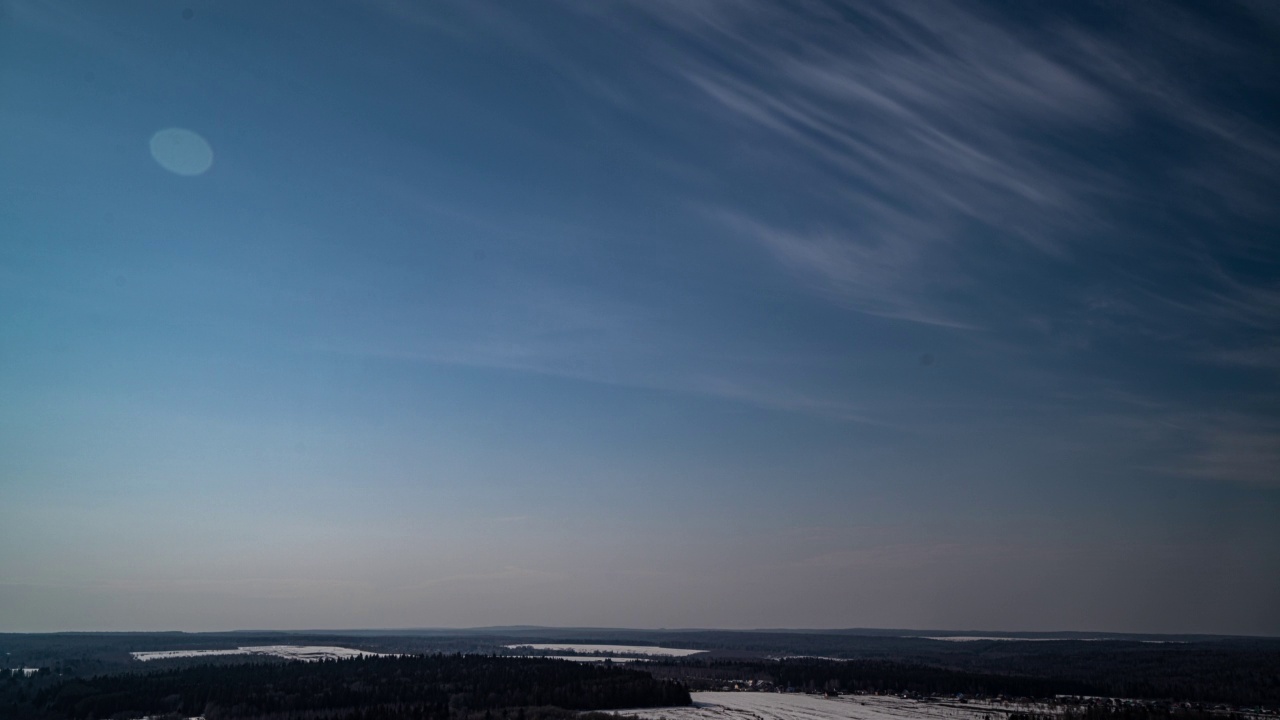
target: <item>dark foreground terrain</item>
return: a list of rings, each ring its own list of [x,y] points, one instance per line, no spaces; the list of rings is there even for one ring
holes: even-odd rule
[[[1194,718],[1199,713],[1280,714],[1280,639],[1214,636],[1010,635],[1004,639],[952,641],[891,631],[798,632],[654,631],[616,629],[497,628],[466,631],[449,630],[317,632],[0,634],[0,719],[49,720],[132,718],[170,713],[214,719],[255,718],[276,720],[414,718],[441,720],[539,720],[584,711],[688,704],[688,690],[743,689],[777,691],[892,694],[916,698],[1022,698],[1064,702],[1061,696],[1094,698],[1075,702],[1070,714],[1095,718]],[[139,662],[130,654],[137,651],[216,650],[259,645],[335,646],[405,656],[305,663],[268,657],[232,655]],[[682,658],[633,656],[635,664],[586,664],[529,657],[526,643],[585,643],[671,647],[704,651]]]
[[[647,673],[602,665],[538,659],[453,655],[380,657],[314,662],[270,662],[198,665],[193,667],[82,678],[8,677],[0,682],[0,717],[16,720],[89,720],[170,715],[177,717],[203,716],[209,720],[289,719],[362,720],[394,719],[471,720],[541,720],[569,715],[571,711],[689,705],[689,691],[674,681],[656,680]]]

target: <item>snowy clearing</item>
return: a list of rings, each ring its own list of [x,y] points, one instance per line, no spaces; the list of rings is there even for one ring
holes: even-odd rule
[[[130,654],[137,660],[146,661],[182,658],[246,654],[251,655],[266,655],[306,661],[313,661],[329,659],[342,659],[382,655],[377,653],[340,647],[326,646],[297,646],[279,645],[277,646],[245,646],[231,649],[154,651],[134,652]]]
[[[889,696],[856,695],[833,698],[805,694],[749,692],[696,692],[691,694],[695,705],[691,707],[658,708],[610,711],[614,714],[634,716],[648,720],[983,720],[984,716],[999,720],[1008,712],[1033,710],[1049,713],[1054,712],[1045,706],[987,703],[925,702]]]
[[[598,644],[552,644],[528,644],[506,645],[510,649],[530,649],[544,651],[571,652],[587,654],[596,653],[628,655],[638,655],[672,657],[682,657],[707,651],[701,650],[681,649],[651,646],[610,645]]]
[[[607,660],[617,663],[635,662],[638,658],[630,657],[587,656],[577,655],[569,656],[544,655],[546,656],[535,656],[544,659],[564,660],[578,662],[603,662]]]
[[[812,659],[837,662],[849,662],[851,658],[841,658],[828,656],[812,655],[796,655],[771,655],[768,659],[777,660],[804,659]]]

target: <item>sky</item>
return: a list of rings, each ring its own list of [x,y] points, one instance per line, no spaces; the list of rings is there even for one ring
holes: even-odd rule
[[[429,627],[525,624],[632,627],[874,627],[1280,634],[1280,5],[1270,2],[736,2],[728,0],[243,2],[0,0],[0,631]]]

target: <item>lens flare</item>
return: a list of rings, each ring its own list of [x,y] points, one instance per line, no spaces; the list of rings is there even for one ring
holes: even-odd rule
[[[181,128],[168,128],[156,132],[151,138],[149,144],[151,155],[160,166],[173,173],[184,176],[198,176],[208,171],[213,163],[213,150],[207,141],[200,135],[190,130]]]

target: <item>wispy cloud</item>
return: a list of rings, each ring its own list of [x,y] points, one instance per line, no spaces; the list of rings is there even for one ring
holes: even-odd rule
[[[575,291],[542,283],[510,280],[503,293],[474,297],[471,322],[460,324],[447,317],[422,317],[414,330],[388,333],[377,327],[364,328],[359,336],[334,337],[304,343],[308,350],[426,364],[495,369],[583,381],[598,384],[708,397],[766,409],[849,422],[886,425],[890,422],[855,403],[787,380],[801,361],[716,347],[715,340],[666,326],[644,308],[604,298],[585,290]]]
[[[1280,430],[1275,429],[1265,430],[1258,428],[1255,422],[1249,421],[1244,428],[1214,430],[1205,437],[1205,447],[1192,454],[1191,463],[1183,469],[1186,474],[1210,480],[1231,481],[1263,487],[1280,488]]]
[[[816,283],[822,292],[841,304],[866,314],[958,329],[969,329],[973,327],[947,315],[923,301],[919,278],[908,275],[921,265],[917,246],[890,238],[872,238],[865,242],[852,242],[841,232],[826,230],[807,235],[770,226],[760,221],[731,212],[712,213],[740,236],[755,239],[781,263],[803,280]]]
[[[1199,407],[1191,403],[1137,396],[1123,392],[1107,394],[1108,411],[1088,417],[1088,424],[1105,439],[1090,441],[1095,452],[1104,444],[1117,442],[1122,444],[1129,468],[1165,477],[1202,480],[1263,489],[1280,488],[1280,424],[1265,408],[1272,402],[1262,397],[1250,405],[1228,402],[1221,403],[1238,407]]]
[[[1203,373],[1280,368],[1280,290],[1274,279],[1280,262],[1269,236],[1279,216],[1280,138],[1254,102],[1271,92],[1238,69],[1269,66],[1265,19],[1256,38],[1174,5],[1121,7],[1104,26],[1069,6],[1036,6],[1017,13],[979,3],[940,6],[893,3],[800,2],[783,5],[694,0],[684,2],[562,3],[556,8],[631,59],[626,68],[587,60],[596,45],[552,43],[549,28],[520,13],[464,11],[445,23],[495,33],[588,98],[683,147],[694,148],[695,159],[675,157],[671,145],[656,142],[640,148],[672,179],[670,192],[734,252],[766,260],[762,284],[786,277],[797,289],[850,311],[941,333],[1004,371],[1010,401],[1050,405],[1054,387],[1122,387],[1135,383],[1162,408],[1192,406],[1187,387],[1158,377],[1213,381]],[[530,321],[410,349],[426,361],[484,365],[610,383],[701,394],[805,413],[864,420],[879,414],[840,399],[854,394],[799,382],[795,372],[756,373],[731,358],[702,363],[679,349],[712,344],[672,331],[641,307],[624,319],[562,333]],[[1247,483],[1267,461],[1269,408],[1250,402],[1236,386],[1211,411],[1236,413],[1232,430],[1200,429],[1194,441],[1170,450],[1187,474]],[[596,295],[568,302],[601,307]],[[1105,406],[1107,398],[1095,396],[1078,405]],[[404,14],[404,6],[385,0],[387,11]],[[1244,6],[1223,12],[1262,13]]]
[[[1094,205],[1102,174],[1075,158],[1070,151],[1043,141],[1045,136],[1106,128],[1120,121],[1124,111],[1108,92],[1022,38],[981,16],[953,9],[866,4],[835,10],[812,4],[793,10],[693,2],[685,10],[655,13],[682,39],[663,51],[666,69],[698,90],[707,102],[702,112],[783,143],[787,167],[816,197],[829,196],[803,224],[790,230],[793,239],[826,225],[825,239],[791,247],[777,257],[794,270],[798,256],[807,253],[818,284],[860,285],[863,302],[856,309],[934,323],[933,313],[921,313],[918,305],[931,299],[917,286],[912,308],[874,308],[869,301],[877,288],[865,281],[873,273],[920,276],[919,258],[965,251],[957,246],[976,226],[1054,256],[1068,255],[1075,235],[1107,224]],[[882,306],[893,307],[904,295],[888,283],[879,283]],[[870,266],[859,273],[845,273],[854,259]],[[742,213],[731,221],[741,229]]]
[[[792,187],[778,188],[778,201],[794,208],[736,206],[719,215],[729,231],[759,242],[780,264],[823,294],[861,312],[928,323],[988,325],[957,317],[953,287],[984,282],[983,296],[1009,294],[1010,306],[1028,304],[988,271],[997,266],[1042,262],[1080,271],[1083,264],[1164,252],[1161,263],[1141,267],[1139,284],[1168,286],[1173,271],[1194,291],[1208,294],[1219,279],[1204,273],[1203,255],[1257,244],[1244,233],[1226,229],[1233,223],[1272,220],[1280,143],[1273,129],[1220,104],[1184,67],[1190,57],[1230,57],[1246,64],[1266,57],[1176,9],[1136,9],[1122,18],[1124,33],[1105,31],[1049,9],[1022,22],[975,4],[943,7],[872,3],[802,3],[785,7],[707,1],[635,4],[629,7],[672,33],[649,60],[702,97],[686,108],[701,122],[724,123],[738,137],[757,137],[759,146],[774,148],[759,172],[781,170]],[[1150,208],[1168,204],[1187,223],[1218,225],[1221,237],[1186,234],[1171,241]],[[1124,303],[1165,322],[1182,311],[1125,288]],[[1251,303],[1268,289],[1251,284],[1204,299],[1221,307]],[[1165,39],[1187,50],[1185,58],[1160,50]],[[1038,287],[1034,304],[1045,305],[1048,288]],[[1075,299],[1063,295],[1056,304],[1068,309]],[[1019,256],[1020,246],[1044,257]]]
[[[1174,456],[1173,461],[1160,469],[1173,475],[1265,488],[1280,488],[1280,423],[1257,416],[1231,412],[1218,413],[1189,413],[1170,417],[1164,421],[1162,435],[1184,447],[1183,452]]]

